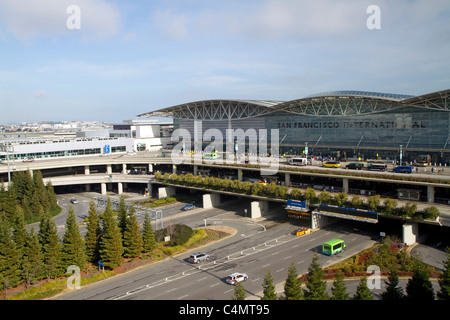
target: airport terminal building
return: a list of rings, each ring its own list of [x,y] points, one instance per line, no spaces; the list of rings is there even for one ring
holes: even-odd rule
[[[302,154],[307,146],[309,154],[334,157],[339,159],[350,158],[365,158],[398,159],[401,148],[404,161],[415,161],[419,155],[428,155],[429,162],[450,164],[450,89],[419,96],[356,91],[339,91],[322,93],[291,101],[231,100],[210,100],[187,103],[139,115],[143,117],[163,116],[173,118],[174,129],[182,128],[187,129],[194,138],[194,123],[201,123],[202,134],[210,128],[219,129],[226,137],[226,129],[266,129],[269,136],[272,129],[278,129],[280,154]],[[267,137],[268,144],[271,139]]]

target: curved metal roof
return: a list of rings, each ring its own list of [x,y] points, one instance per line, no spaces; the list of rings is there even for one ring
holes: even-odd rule
[[[450,111],[450,89],[415,97],[410,95],[349,90],[334,91],[316,94],[303,98],[290,101],[252,100],[225,99],[200,101],[187,103],[142,114],[138,117],[149,117],[153,116],[168,117],[173,117],[181,119],[195,119],[208,121],[230,119],[243,119],[266,115],[278,111],[300,115],[319,116],[344,116],[377,113],[404,107],[414,107],[445,111]]]
[[[257,100],[230,100],[221,99],[217,100],[206,100],[187,103],[138,115],[140,117],[149,117],[153,116],[166,117],[175,115],[178,117],[186,119],[213,120],[234,119],[239,119],[250,118],[266,114],[274,111],[276,106],[282,103],[281,101]]]
[[[305,97],[308,98],[338,96],[364,97],[367,98],[378,98],[391,100],[400,101],[406,99],[412,98],[415,96],[410,95],[398,94],[388,93],[372,92],[366,91],[344,90],[337,91],[333,91],[315,94]]]

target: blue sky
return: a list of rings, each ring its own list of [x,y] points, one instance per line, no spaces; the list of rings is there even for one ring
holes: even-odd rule
[[[304,97],[315,93],[336,90],[359,90],[418,95],[450,88],[450,2],[446,0],[382,0],[314,0],[248,0],[244,1],[190,0],[151,0],[145,1],[91,0],[0,0],[0,123],[74,120],[94,120],[115,122],[135,118],[138,114],[191,101],[228,98],[245,99],[288,100]],[[380,7],[380,30],[369,30],[366,22],[371,15],[365,11],[371,4]],[[80,10],[80,29],[69,30],[66,23],[71,15],[66,12],[69,5],[77,5]]]

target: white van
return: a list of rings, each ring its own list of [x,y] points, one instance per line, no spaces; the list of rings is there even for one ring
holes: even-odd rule
[[[307,158],[291,158],[288,160],[288,164],[292,165],[305,166],[309,163],[308,162]]]

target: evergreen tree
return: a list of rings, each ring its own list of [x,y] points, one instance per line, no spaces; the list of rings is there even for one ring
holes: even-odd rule
[[[412,300],[423,301],[434,300],[434,291],[431,282],[429,278],[429,273],[422,267],[416,267],[413,277],[409,279],[406,288],[406,294],[407,292],[406,300]]]
[[[338,272],[335,276],[335,280],[333,282],[333,286],[331,289],[332,295],[331,300],[349,300],[349,296],[346,291],[346,287],[344,281],[344,277],[342,272]]]
[[[329,299],[328,295],[326,291],[327,286],[325,281],[323,280],[324,276],[321,265],[318,262],[319,257],[316,253],[313,258],[312,262],[308,270],[308,279],[306,284],[307,290],[304,297],[308,300],[327,300]]]
[[[446,253],[447,259],[447,260],[444,264],[444,270],[439,280],[440,290],[437,294],[437,298],[440,300],[450,300],[450,247],[447,247]]]
[[[100,241],[102,232],[100,224],[100,220],[98,216],[95,204],[92,199],[90,202],[87,220],[86,222],[87,228],[87,232],[85,236],[86,255],[89,262],[96,263],[100,258],[100,252],[99,254],[100,246]]]
[[[124,248],[124,256],[128,258],[134,258],[138,257],[143,250],[143,239],[140,233],[140,227],[135,214],[135,210],[133,206],[130,206],[127,219],[126,220],[126,224],[123,244]]]
[[[19,253],[13,240],[13,236],[11,228],[8,222],[0,215],[0,290],[11,288],[16,286],[20,283],[21,279],[21,272],[19,268]]]
[[[33,172],[34,192],[35,197],[40,204],[43,208],[45,213],[51,211],[47,193],[43,180],[42,173],[38,170],[37,170]]]
[[[16,194],[12,188],[10,188],[10,190],[6,190],[4,185],[2,184],[1,183],[0,190],[0,211],[8,221],[12,223],[15,221],[16,217],[18,203],[16,198]]]
[[[123,239],[124,237],[126,228],[127,220],[127,210],[124,196],[122,195],[120,198],[119,207],[117,213],[118,222],[118,226],[122,234]]]
[[[274,281],[270,271],[269,269],[263,281],[263,296],[262,300],[277,300],[277,295],[275,289],[275,287],[273,281]]]
[[[22,256],[24,251],[27,240],[27,232],[25,226],[24,215],[23,211],[20,206],[17,206],[16,217],[14,224],[13,239],[16,245],[16,247],[20,255],[20,260]]]
[[[46,186],[47,198],[49,205],[49,209],[52,211],[56,209],[58,207],[56,195],[53,187],[51,181],[48,181],[47,185]]]
[[[26,245],[23,256],[23,261],[22,268],[23,278],[27,286],[35,283],[42,279],[43,265],[43,255],[41,251],[41,246],[39,242],[38,236],[33,227],[27,235]]]
[[[368,287],[367,282],[367,276],[363,276],[361,279],[356,291],[356,292],[353,298],[355,300],[373,300],[373,296],[372,293]]]
[[[382,300],[387,300],[396,301],[403,300],[404,298],[404,294],[402,288],[399,287],[399,281],[397,271],[393,269],[389,271],[389,275],[387,281],[385,281],[386,288],[384,292],[382,292],[381,296]]]
[[[288,269],[288,274],[287,279],[285,283],[284,290],[286,300],[302,300],[303,298],[303,289],[301,288],[301,284],[298,278],[299,277],[294,263],[292,261]]]
[[[235,282],[234,293],[232,300],[245,300],[245,291],[243,285],[239,282],[237,282],[236,284]]]
[[[145,213],[145,216],[143,226],[143,251],[147,253],[151,253],[156,247],[156,240],[154,231],[152,227],[150,219],[148,213]]]
[[[62,266],[65,270],[71,265],[76,265],[82,270],[85,268],[87,261],[85,244],[76,222],[76,218],[75,213],[72,206],[69,210],[66,221],[65,232],[63,237],[62,254]]]
[[[60,266],[61,254],[61,248],[60,239],[57,233],[57,229],[54,221],[49,217],[51,216],[47,213],[42,216],[40,223],[39,232],[39,241],[41,245],[43,253],[44,269],[45,276],[48,278],[55,278],[62,274]]]
[[[104,213],[103,214],[103,226],[101,243],[100,252],[101,261],[107,268],[113,269],[121,265],[123,252],[122,236],[119,228],[117,224],[111,204],[110,200],[108,197],[107,205]]]

